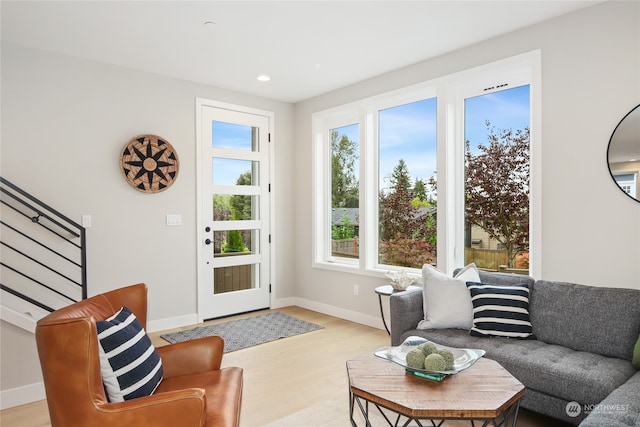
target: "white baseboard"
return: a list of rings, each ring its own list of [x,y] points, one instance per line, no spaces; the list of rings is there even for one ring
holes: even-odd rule
[[[379,329],[384,329],[382,321],[379,316],[373,316],[333,306],[302,298],[295,298],[295,305],[307,309],[354,322]]]
[[[46,399],[44,383],[40,382],[11,389],[2,390],[0,394],[0,410],[2,410]]]
[[[295,297],[288,297],[290,298],[275,299],[271,301],[271,309],[276,309],[296,305],[295,302]]]
[[[162,319],[149,321],[147,323],[147,332],[155,332],[168,330],[181,327],[194,325],[198,323],[198,317],[196,313],[192,313],[194,314],[185,315]]]

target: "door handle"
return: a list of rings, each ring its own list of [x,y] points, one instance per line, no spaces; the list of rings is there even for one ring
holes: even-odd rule
[[[208,238],[207,239],[206,238],[204,242],[206,245],[210,245],[212,242],[212,240]]]

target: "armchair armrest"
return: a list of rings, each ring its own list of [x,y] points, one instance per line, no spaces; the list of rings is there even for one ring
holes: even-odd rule
[[[416,328],[418,324],[424,318],[423,307],[423,289],[409,291],[392,294],[390,297],[390,319],[391,325],[390,329],[391,337],[391,345],[396,346],[402,343],[401,335],[405,332]]]
[[[159,354],[163,364],[164,376],[168,378],[181,375],[193,374],[220,369],[224,347],[224,340],[219,336],[211,336],[158,347],[156,349]]]
[[[203,427],[206,420],[206,398],[204,389],[194,388],[159,393],[146,397],[139,398],[117,403],[107,403],[96,406],[97,416],[91,418],[92,425],[99,425],[103,427],[120,427],[124,425],[140,426],[169,427],[177,426],[186,427]],[[82,421],[78,420],[81,426]]]

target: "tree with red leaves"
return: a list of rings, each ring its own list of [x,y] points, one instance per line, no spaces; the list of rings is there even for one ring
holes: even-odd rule
[[[414,206],[412,202],[416,197],[416,193],[411,187],[411,180],[408,169],[404,160],[400,159],[393,171],[390,179],[391,189],[388,194],[380,193],[380,216],[379,220],[380,234],[380,262],[384,264],[417,268],[421,268],[423,264],[432,262],[434,255],[434,248],[427,237],[427,231],[435,235],[435,229],[431,228],[435,223],[429,222],[430,216],[422,213],[418,207]]]
[[[476,224],[504,246],[508,256],[509,267],[513,267],[514,258],[521,253],[529,251],[529,219],[530,135],[529,128],[513,131],[509,129],[496,131],[487,120],[486,124],[489,131],[488,145],[478,144],[479,153],[472,154],[469,141],[466,141],[465,168],[465,211],[467,224]]]

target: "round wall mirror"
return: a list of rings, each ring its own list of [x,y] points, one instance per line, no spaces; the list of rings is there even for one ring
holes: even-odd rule
[[[612,133],[609,143],[607,155],[608,164],[610,173],[617,186],[628,196],[639,202],[640,202],[640,187],[639,183],[640,167],[640,104],[634,108],[621,120]]]

